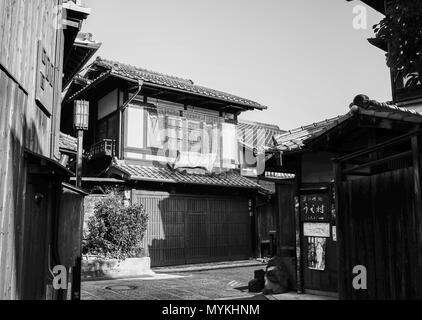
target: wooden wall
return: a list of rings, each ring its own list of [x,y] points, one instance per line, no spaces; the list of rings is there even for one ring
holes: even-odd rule
[[[45,232],[41,230],[34,234],[35,238],[27,238],[29,233],[26,227],[30,228],[25,221],[30,218],[25,213],[31,213],[25,206],[27,168],[24,158],[24,148],[45,156],[50,157],[51,150],[52,129],[58,98],[61,93],[61,68],[60,58],[62,51],[57,36],[63,33],[57,28],[56,9],[62,0],[1,0],[0,5],[0,271],[0,299],[11,299],[20,298],[21,294],[17,278],[24,268],[22,256],[24,245],[29,245],[37,241],[36,237],[40,237],[40,241],[46,237]],[[52,106],[53,116],[49,117],[38,107],[35,101],[37,49],[38,40],[41,40],[48,55],[56,65],[54,76],[54,101]]]
[[[72,271],[68,282],[74,285],[76,281],[80,281],[79,269],[82,258],[82,240],[84,217],[84,195],[68,188],[64,187],[60,199],[60,209],[55,222],[55,230],[57,230],[54,239],[54,244],[53,248],[57,248],[56,252],[57,256],[55,257],[58,264],[65,266],[67,270],[71,269]],[[62,294],[66,297],[70,298],[70,288],[67,289],[66,295]],[[73,288],[76,292],[79,288]]]
[[[277,239],[278,241],[277,246],[279,256],[292,257],[296,256],[295,246],[296,248],[296,235],[294,203],[294,197],[296,194],[296,184],[277,184],[276,186],[278,203],[277,207],[278,209],[278,232]]]
[[[340,297],[348,299],[417,299],[417,287],[421,285],[417,277],[417,235],[413,178],[414,168],[407,168],[353,181],[346,181],[341,184],[339,195],[339,204],[337,216],[338,221],[339,273]],[[367,270],[367,290],[356,290],[352,287],[353,269],[357,265],[364,265]]]
[[[277,224],[278,220],[277,213],[278,215],[277,204],[277,199],[274,198],[269,201],[257,202],[256,211],[256,221],[255,219],[257,242],[257,254],[260,258],[264,253],[261,249],[261,245],[263,241],[271,241],[270,231],[275,231],[278,233],[274,236],[278,237],[279,235],[277,229],[278,229]],[[275,247],[277,247],[277,243],[274,243]],[[268,255],[270,252],[267,253]]]
[[[297,186],[293,183],[287,183],[285,184],[277,183],[276,186],[278,216],[277,225],[277,255],[282,258],[289,271],[291,279],[293,285],[296,286],[296,277],[297,273],[296,266],[296,246],[295,203],[294,201],[297,190],[296,191]]]
[[[132,201],[141,202],[149,216],[148,228],[144,240],[144,247],[151,258],[151,266],[173,265],[191,263],[244,259],[250,258],[251,253],[250,226],[250,219],[248,209],[248,200],[244,198],[238,198],[219,196],[195,196],[170,194],[163,192],[153,192],[137,190],[132,190]]]

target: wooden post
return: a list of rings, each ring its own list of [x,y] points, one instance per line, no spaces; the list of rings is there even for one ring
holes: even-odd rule
[[[82,130],[77,130],[78,134],[77,156],[76,167],[76,187],[80,188],[82,185],[82,172],[83,152],[83,135],[84,131]]]
[[[76,164],[76,188],[82,188],[83,160],[83,139],[84,131],[87,131],[89,126],[89,101],[75,101],[74,110],[74,128],[76,129],[78,137],[77,155]],[[72,268],[72,292],[71,294],[72,300],[80,300],[81,290],[81,257],[78,257],[75,262],[75,264]],[[82,239],[83,217],[83,210],[80,217],[80,239]]]
[[[71,297],[72,300],[80,300],[81,288],[81,259],[79,256],[76,260],[76,263],[74,267],[72,267],[72,276]],[[81,188],[82,184],[83,152],[83,138],[84,130],[77,130],[78,134],[77,156],[76,167],[76,187]],[[81,227],[82,229],[82,224]]]
[[[301,242],[300,229],[300,213],[299,196],[295,196],[294,199],[295,222],[296,238],[296,273],[297,293],[302,295],[303,291],[303,282],[302,277],[303,279],[302,264]]]
[[[77,257],[75,262],[75,266],[72,269],[72,277],[71,296],[72,300],[80,300],[81,296],[81,264],[82,262],[81,257]]]
[[[348,254],[345,251],[343,236],[344,220],[343,212],[340,212],[339,208],[340,206],[340,194],[341,186],[343,178],[342,171],[342,167],[340,162],[333,160],[334,180],[334,198],[335,202],[336,222],[337,253],[338,271],[338,291],[340,299],[346,299],[346,289],[345,282],[347,278],[345,274],[347,268],[345,268],[345,262],[344,255]]]
[[[416,289],[417,299],[422,299],[422,184],[421,186],[422,180],[421,174],[422,166],[421,160],[422,143],[420,135],[416,135],[411,138],[412,152],[413,153],[414,183],[415,209],[415,222],[416,236],[417,244],[416,242],[417,255],[416,278],[414,281],[416,285]]]

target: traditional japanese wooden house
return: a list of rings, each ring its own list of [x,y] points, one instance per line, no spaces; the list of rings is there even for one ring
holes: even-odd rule
[[[61,217],[79,220],[81,210],[69,211],[65,210],[69,192],[78,197],[84,196],[82,191],[64,183],[74,174],[59,163],[60,156],[58,143],[63,79],[78,71],[83,60],[72,60],[71,48],[83,21],[89,14],[89,10],[76,3],[58,0],[36,0],[20,1],[0,1],[0,163],[0,299],[50,299],[58,296],[64,292],[53,292],[51,270],[54,265],[65,264],[64,260],[73,254],[67,244],[74,243],[73,234],[68,233],[75,228],[68,229],[60,227],[62,223]],[[65,263],[67,268],[75,267],[75,258]],[[77,65],[69,61],[78,61]]]
[[[302,128],[298,136],[283,135],[276,137],[283,158],[282,170],[296,173],[296,183],[294,189],[294,208],[290,207],[289,219],[296,219],[297,283],[299,291],[318,291],[339,292],[340,298],[353,299],[395,299],[420,298],[421,284],[420,280],[421,212],[418,142],[422,115],[416,111],[374,101],[364,96],[357,96],[351,106],[350,112],[343,116],[313,125],[314,129],[306,134]],[[367,287],[363,290],[353,285],[355,265],[366,267]],[[294,237],[292,228],[288,233],[292,241]],[[289,214],[287,209],[283,214]]]
[[[91,106],[90,119],[90,129],[85,137],[86,162],[83,183],[87,189],[109,184],[120,184],[127,191],[126,195],[133,201],[141,202],[150,216],[143,247],[151,258],[152,266],[170,265],[225,260],[245,259],[252,256],[251,224],[254,201],[259,185],[240,174],[239,152],[236,134],[237,117],[242,112],[249,110],[262,110],[266,108],[258,103],[226,93],[196,85],[192,81],[158,73],[120,63],[97,58],[84,77],[71,85],[63,109],[63,119],[69,117],[72,111],[72,104],[75,99],[89,100]],[[72,134],[72,128],[63,120],[62,132]]]

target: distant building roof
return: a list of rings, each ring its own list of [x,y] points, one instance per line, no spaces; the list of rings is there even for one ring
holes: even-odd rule
[[[260,153],[274,146],[274,141],[273,137],[281,134],[285,132],[275,125],[268,124],[243,120],[239,120],[237,128],[237,138],[239,143],[252,150],[252,149],[256,148],[257,152]]]
[[[215,186],[228,187],[247,188],[260,189],[259,185],[251,180],[238,174],[231,173],[227,174],[204,175],[200,174],[188,174],[177,171],[175,171],[165,167],[156,167],[137,165],[128,164],[123,161],[114,161],[108,170],[108,172],[116,170],[121,174],[123,179],[155,182],[159,182],[181,184],[194,184]]]
[[[195,85],[193,81],[148,70],[114,61],[103,59],[98,56],[93,65],[94,68],[102,67],[108,71],[99,75],[96,79],[92,79],[92,83],[100,79],[107,74],[114,75],[138,81],[142,81],[145,84],[153,85],[168,89],[195,95],[214,99],[250,108],[263,110],[268,108],[256,102],[227,93],[197,85]]]

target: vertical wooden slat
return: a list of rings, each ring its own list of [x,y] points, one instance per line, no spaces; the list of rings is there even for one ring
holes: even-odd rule
[[[422,183],[422,176],[421,178],[422,170],[421,158],[422,146],[421,138],[419,135],[411,138],[411,142],[413,154],[414,182],[415,206],[415,223],[417,245],[417,276],[416,280],[418,283],[422,283]],[[422,300],[422,285],[417,286],[417,297]]]
[[[346,228],[344,216],[348,213],[343,211],[341,205],[342,201],[346,201],[346,199],[342,199],[342,188],[344,187],[342,173],[341,171],[342,169],[341,165],[338,161],[333,163],[334,174],[335,184],[334,182],[335,204],[336,218],[337,248],[338,270],[338,290],[340,299],[346,298],[345,271],[345,263],[346,265],[345,256],[346,253],[345,248],[345,236]]]

